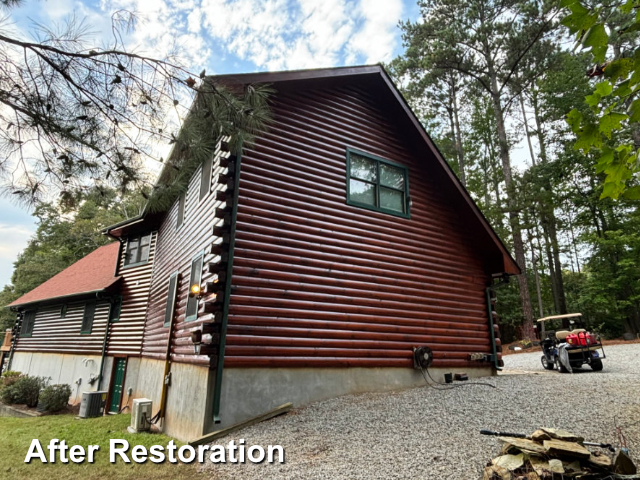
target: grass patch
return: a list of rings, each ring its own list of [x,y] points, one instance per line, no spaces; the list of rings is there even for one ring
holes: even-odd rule
[[[78,420],[72,415],[56,415],[31,418],[0,417],[0,479],[20,479],[51,480],[55,478],[74,480],[121,479],[127,478],[163,480],[204,479],[204,475],[198,473],[195,464],[154,464],[149,461],[143,464],[126,464],[118,457],[114,465],[109,462],[109,439],[126,439],[132,447],[136,445],[166,445],[172,438],[161,434],[130,434],[125,429],[130,423],[130,415],[113,415],[90,419]],[[23,463],[33,438],[38,438],[48,459],[49,451],[46,447],[53,438],[64,439],[67,445],[80,445],[87,449],[87,445],[99,445],[100,449],[95,456],[95,463],[63,464],[57,460],[55,464],[43,464],[38,460],[32,460],[30,464]],[[183,444],[175,441],[178,446]]]

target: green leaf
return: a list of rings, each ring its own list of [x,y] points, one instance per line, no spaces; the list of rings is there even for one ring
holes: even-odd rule
[[[632,91],[629,85],[630,85],[630,81],[626,80],[618,85],[612,92],[612,96],[622,97],[626,97],[632,93]]]
[[[620,11],[625,14],[630,14],[633,9],[634,4],[634,0],[627,0],[627,2],[619,7]]]
[[[617,199],[623,187],[621,187],[619,183],[613,182],[606,182],[603,186],[603,191],[599,199],[610,198]]]
[[[601,97],[607,96],[611,94],[613,89],[612,85],[608,80],[604,80],[604,81],[598,83],[595,87],[594,92],[599,94]]]
[[[640,122],[640,99],[635,99],[631,104],[628,109],[629,115],[630,115],[629,120],[631,122]]]
[[[602,144],[602,138],[597,125],[593,124],[586,124],[582,129],[577,135],[577,140],[573,147],[576,150],[583,150],[584,153],[587,153],[591,147],[601,148]]]
[[[580,126],[582,119],[582,114],[575,108],[569,112],[566,117],[566,121],[570,126],[574,134],[578,134],[580,131]]]
[[[625,198],[631,200],[640,200],[640,186],[633,186],[635,187],[628,188],[624,191],[623,196]]]
[[[607,51],[608,36],[603,24],[597,23],[590,28],[585,35],[582,44],[585,47],[590,47],[596,61],[603,62]]]
[[[601,95],[597,93],[594,93],[594,94],[586,96],[585,98],[585,102],[590,106],[593,108],[597,106],[599,103],[601,99]]]
[[[613,130],[618,130],[622,128],[621,122],[628,118],[628,115],[621,113],[616,112],[612,112],[608,114],[601,117],[599,123],[599,131],[610,139],[612,134]]]
[[[618,81],[618,79],[622,78],[626,79],[634,66],[634,61],[629,58],[620,58],[622,59],[615,60],[611,62],[605,67],[604,72],[605,77],[611,80],[612,84]]]
[[[587,30],[593,26],[597,20],[597,13],[591,13],[591,11],[578,2],[567,2],[566,6],[571,12],[570,14],[564,17],[561,21],[562,24],[569,28],[570,33],[582,32]]]

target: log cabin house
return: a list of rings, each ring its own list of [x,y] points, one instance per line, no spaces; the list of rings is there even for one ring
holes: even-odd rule
[[[187,190],[165,212],[145,214],[106,229],[104,233],[115,239],[11,304],[20,316],[13,342],[12,369],[75,385],[74,400],[80,391],[101,389],[109,392],[107,410],[115,414],[137,397],[152,398],[164,431],[184,441],[264,412],[288,401],[297,406],[339,395],[365,391],[399,389],[425,384],[420,372],[414,369],[413,348],[425,344],[435,352],[431,373],[441,379],[444,372],[465,371],[471,376],[490,375],[502,364],[499,333],[489,291],[495,280],[519,273],[518,266],[459,181],[381,66],[368,66],[219,76],[217,81],[233,85],[268,83],[276,90],[271,99],[273,121],[252,147],[231,156],[222,140],[216,152],[192,176]]]

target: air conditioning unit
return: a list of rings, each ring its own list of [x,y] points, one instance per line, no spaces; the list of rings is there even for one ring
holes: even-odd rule
[[[82,399],[80,407],[79,416],[81,418],[89,418],[101,416],[104,414],[105,407],[107,396],[107,391],[96,391],[94,392],[84,392],[82,395]]]
[[[144,431],[149,431],[151,425],[150,420],[152,417],[152,400],[145,398],[133,399],[131,419],[131,424],[128,428],[129,433],[136,433]]]

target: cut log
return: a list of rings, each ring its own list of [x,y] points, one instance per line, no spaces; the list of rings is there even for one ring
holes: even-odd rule
[[[584,441],[584,438],[575,435],[565,430],[560,429],[548,428],[543,427],[541,430],[549,435],[552,439],[556,439],[569,442],[578,442],[580,443]]]
[[[586,459],[590,458],[591,452],[581,445],[577,443],[553,439],[549,440],[545,440],[543,444],[547,452],[551,455],[563,457],[583,458]]]
[[[504,442],[508,445],[516,448],[523,451],[537,453],[546,453],[547,451],[544,446],[531,440],[519,438],[509,437],[498,437],[498,439]]]

